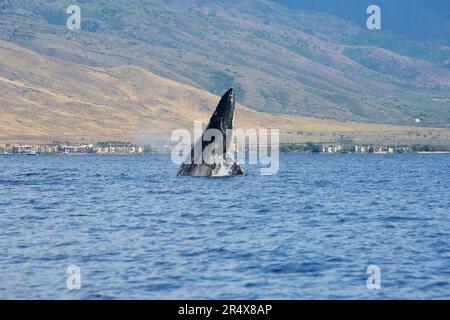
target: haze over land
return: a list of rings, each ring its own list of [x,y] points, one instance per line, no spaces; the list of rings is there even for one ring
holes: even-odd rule
[[[136,140],[168,135],[174,128],[192,127],[192,120],[207,120],[218,99],[217,95],[232,87],[236,89],[241,106],[237,118],[242,127],[281,128],[284,141],[326,141],[349,140],[371,142],[391,142],[449,144],[450,110],[450,69],[449,24],[440,18],[449,12],[449,6],[418,1],[411,2],[414,10],[422,12],[424,20],[410,27],[418,28],[415,33],[404,26],[404,21],[396,24],[391,16],[402,13],[397,6],[386,4],[382,14],[387,16],[386,29],[370,31],[365,28],[366,12],[354,1],[316,1],[316,5],[286,1],[281,5],[273,1],[253,0],[244,1],[200,0],[176,1],[25,1],[7,0],[0,4],[0,75],[0,141],[51,141],[59,139],[81,140],[114,138]],[[82,30],[73,32],[66,28],[66,9],[69,4],[78,4],[82,11]],[[441,27],[433,32],[423,32],[431,28],[433,19]],[[421,119],[420,128],[413,123],[416,117]],[[398,0],[399,6],[405,6],[408,2]]]

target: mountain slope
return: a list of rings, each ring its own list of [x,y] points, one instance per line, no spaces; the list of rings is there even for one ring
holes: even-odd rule
[[[205,91],[158,76],[139,67],[127,66],[110,68],[90,67],[44,56],[4,41],[0,41],[0,143],[17,142],[27,142],[78,141],[121,140],[141,142],[169,141],[172,130],[180,128],[192,129],[194,120],[207,122],[220,98]],[[348,122],[340,122],[308,117],[264,114],[238,104],[236,124],[238,128],[273,128],[281,130],[281,138],[283,142],[328,142],[342,140],[359,142],[388,143],[413,143],[450,144],[450,130],[446,129],[382,125]]]
[[[242,103],[260,111],[320,117],[330,119],[399,124],[412,124],[417,117],[422,119],[422,126],[450,126],[450,81],[450,48],[440,45],[409,41],[388,32],[369,32],[359,25],[328,14],[291,10],[270,1],[250,0],[242,2],[218,0],[126,1],[75,1],[82,9],[82,32],[69,32],[65,26],[67,2],[35,0],[26,1],[8,0],[1,10],[0,37],[47,55],[82,64],[106,68],[127,65],[136,65],[159,75],[218,94],[232,86],[239,90]]]
[[[382,28],[404,36],[413,40],[435,42],[445,45],[450,45],[450,2],[443,0],[378,0],[375,2],[372,0],[320,0],[309,1],[289,0],[273,0],[276,2],[284,5],[290,8],[328,13],[345,19],[361,25],[365,24],[367,18],[366,11],[369,5],[376,4],[381,8],[382,14]]]

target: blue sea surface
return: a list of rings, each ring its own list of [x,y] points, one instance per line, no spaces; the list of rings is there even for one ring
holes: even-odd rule
[[[450,299],[450,155],[414,155],[281,155],[279,175],[262,177],[257,166],[246,166],[249,176],[227,178],[201,178],[175,177],[178,167],[172,163],[168,155],[129,156],[0,156],[0,299],[391,299]],[[81,268],[81,290],[68,290],[66,270],[70,264]],[[378,265],[381,270],[381,290],[368,290],[368,265]]]

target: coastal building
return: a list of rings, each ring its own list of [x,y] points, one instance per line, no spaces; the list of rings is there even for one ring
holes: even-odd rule
[[[144,153],[144,149],[142,146],[130,145],[112,145],[108,146],[97,146],[93,147],[94,152],[98,154],[140,154]]]
[[[36,146],[36,152],[40,154],[54,154],[60,152],[60,146],[56,145],[38,145],[40,146]]]
[[[151,152],[156,153],[171,153],[173,149],[173,147],[169,145],[164,145],[160,146],[151,146]]]
[[[323,145],[321,149],[322,154],[323,153],[327,153],[331,154],[345,152],[346,148],[342,145],[338,144],[340,145]]]
[[[355,145],[352,150],[352,152],[357,153],[368,153],[369,151],[369,147],[362,145],[361,146]]]
[[[37,146],[31,145],[12,144],[10,146],[10,152],[14,154],[32,154],[37,153]]]
[[[144,147],[142,146],[128,144],[109,146],[99,146],[92,144],[87,144],[79,145],[75,144],[71,145],[67,144],[61,145],[57,144],[39,145],[7,144],[1,152],[3,153],[22,154],[140,154],[144,153]]]
[[[400,147],[397,147],[396,150],[397,153],[412,153],[414,151],[412,147],[409,147],[404,146]]]
[[[374,149],[374,153],[377,154],[387,154],[388,152],[388,147],[384,146],[375,146]]]
[[[84,154],[93,153],[93,151],[94,145],[92,144],[88,145],[65,145],[60,148],[63,153],[68,154]]]

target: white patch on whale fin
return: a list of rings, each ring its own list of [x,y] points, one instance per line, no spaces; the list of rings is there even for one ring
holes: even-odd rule
[[[233,172],[233,167],[235,163],[232,159],[228,158],[225,159],[221,156],[219,156],[214,159],[215,161],[215,165],[216,165],[212,173],[212,176],[217,177],[231,176]]]

